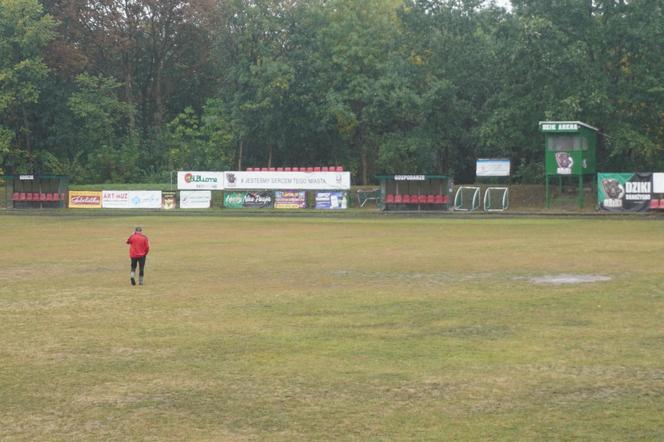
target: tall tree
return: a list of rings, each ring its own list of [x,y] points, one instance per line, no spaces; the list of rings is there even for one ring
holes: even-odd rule
[[[216,54],[222,80],[218,96],[228,107],[228,112],[238,133],[236,163],[241,168],[245,158],[251,163],[272,165],[281,149],[287,144],[285,131],[288,127],[288,113],[286,107],[294,76],[294,69],[288,56],[292,48],[293,9],[298,5],[291,0],[226,0],[219,3],[220,26],[216,36]]]
[[[130,129],[129,123],[134,112],[133,106],[119,100],[116,91],[121,85],[112,78],[82,74],[76,80],[79,89],[68,99],[68,105],[77,124],[77,153],[84,154],[89,166],[88,173],[79,179],[114,182],[135,181],[139,178],[140,173],[138,161],[138,153],[135,135]]]
[[[381,124],[379,90],[381,80],[386,78],[390,55],[393,51],[396,40],[397,22],[395,1],[386,0],[369,0],[361,2],[350,0],[334,0],[325,4],[324,10],[326,22],[319,35],[321,54],[316,61],[320,62],[319,75],[323,75],[329,87],[324,91],[327,111],[336,121],[338,131],[347,143],[357,165],[360,183],[364,184],[368,183],[375,168],[375,163],[377,159]]]
[[[43,60],[42,51],[54,35],[53,31],[55,24],[53,18],[45,14],[40,4],[35,0],[1,0],[0,5],[0,162],[5,167],[22,169],[32,171],[34,158],[32,134],[35,115],[35,106],[39,101],[45,79],[49,71]]]
[[[49,5],[63,24],[61,28],[63,52],[76,53],[83,61],[86,72],[114,77],[123,83],[122,98],[131,105],[135,105],[139,112],[137,122],[129,121],[132,125],[137,124],[145,136],[153,126],[158,128],[182,110],[186,104],[170,102],[183,91],[189,91],[189,99],[202,106],[208,89],[207,82],[212,80],[207,69],[210,46],[206,24],[212,15],[213,3],[207,0],[87,0],[82,2],[77,0],[50,0]]]

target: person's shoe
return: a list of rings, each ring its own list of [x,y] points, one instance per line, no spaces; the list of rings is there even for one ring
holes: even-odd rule
[[[142,287],[143,283],[143,278],[141,277],[139,277],[139,285],[141,285]]]
[[[133,286],[137,285],[136,284],[135,278],[133,277],[130,278],[131,284]]]

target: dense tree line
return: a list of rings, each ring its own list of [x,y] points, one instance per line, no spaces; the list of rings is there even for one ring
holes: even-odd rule
[[[451,173],[460,181],[472,179],[476,157],[511,157],[517,179],[537,182],[543,173],[543,141],[536,124],[541,120],[581,120],[600,128],[606,135],[599,158],[600,170],[661,170],[664,166],[664,4],[659,0],[513,0],[509,11],[482,0],[42,0],[0,0],[0,167],[4,173],[60,173],[85,182],[163,180],[172,169],[224,170],[258,166],[343,164],[359,183],[370,182],[377,173]]]

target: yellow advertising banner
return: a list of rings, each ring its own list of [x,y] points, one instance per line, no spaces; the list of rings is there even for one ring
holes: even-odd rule
[[[68,208],[102,208],[102,191],[69,191],[69,201]]]

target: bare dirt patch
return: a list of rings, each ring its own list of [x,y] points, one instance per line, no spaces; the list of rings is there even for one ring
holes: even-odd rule
[[[547,284],[552,285],[575,284],[599,282],[611,281],[611,277],[603,275],[593,275],[571,274],[559,274],[555,275],[546,275],[528,278],[526,279],[533,284]]]

